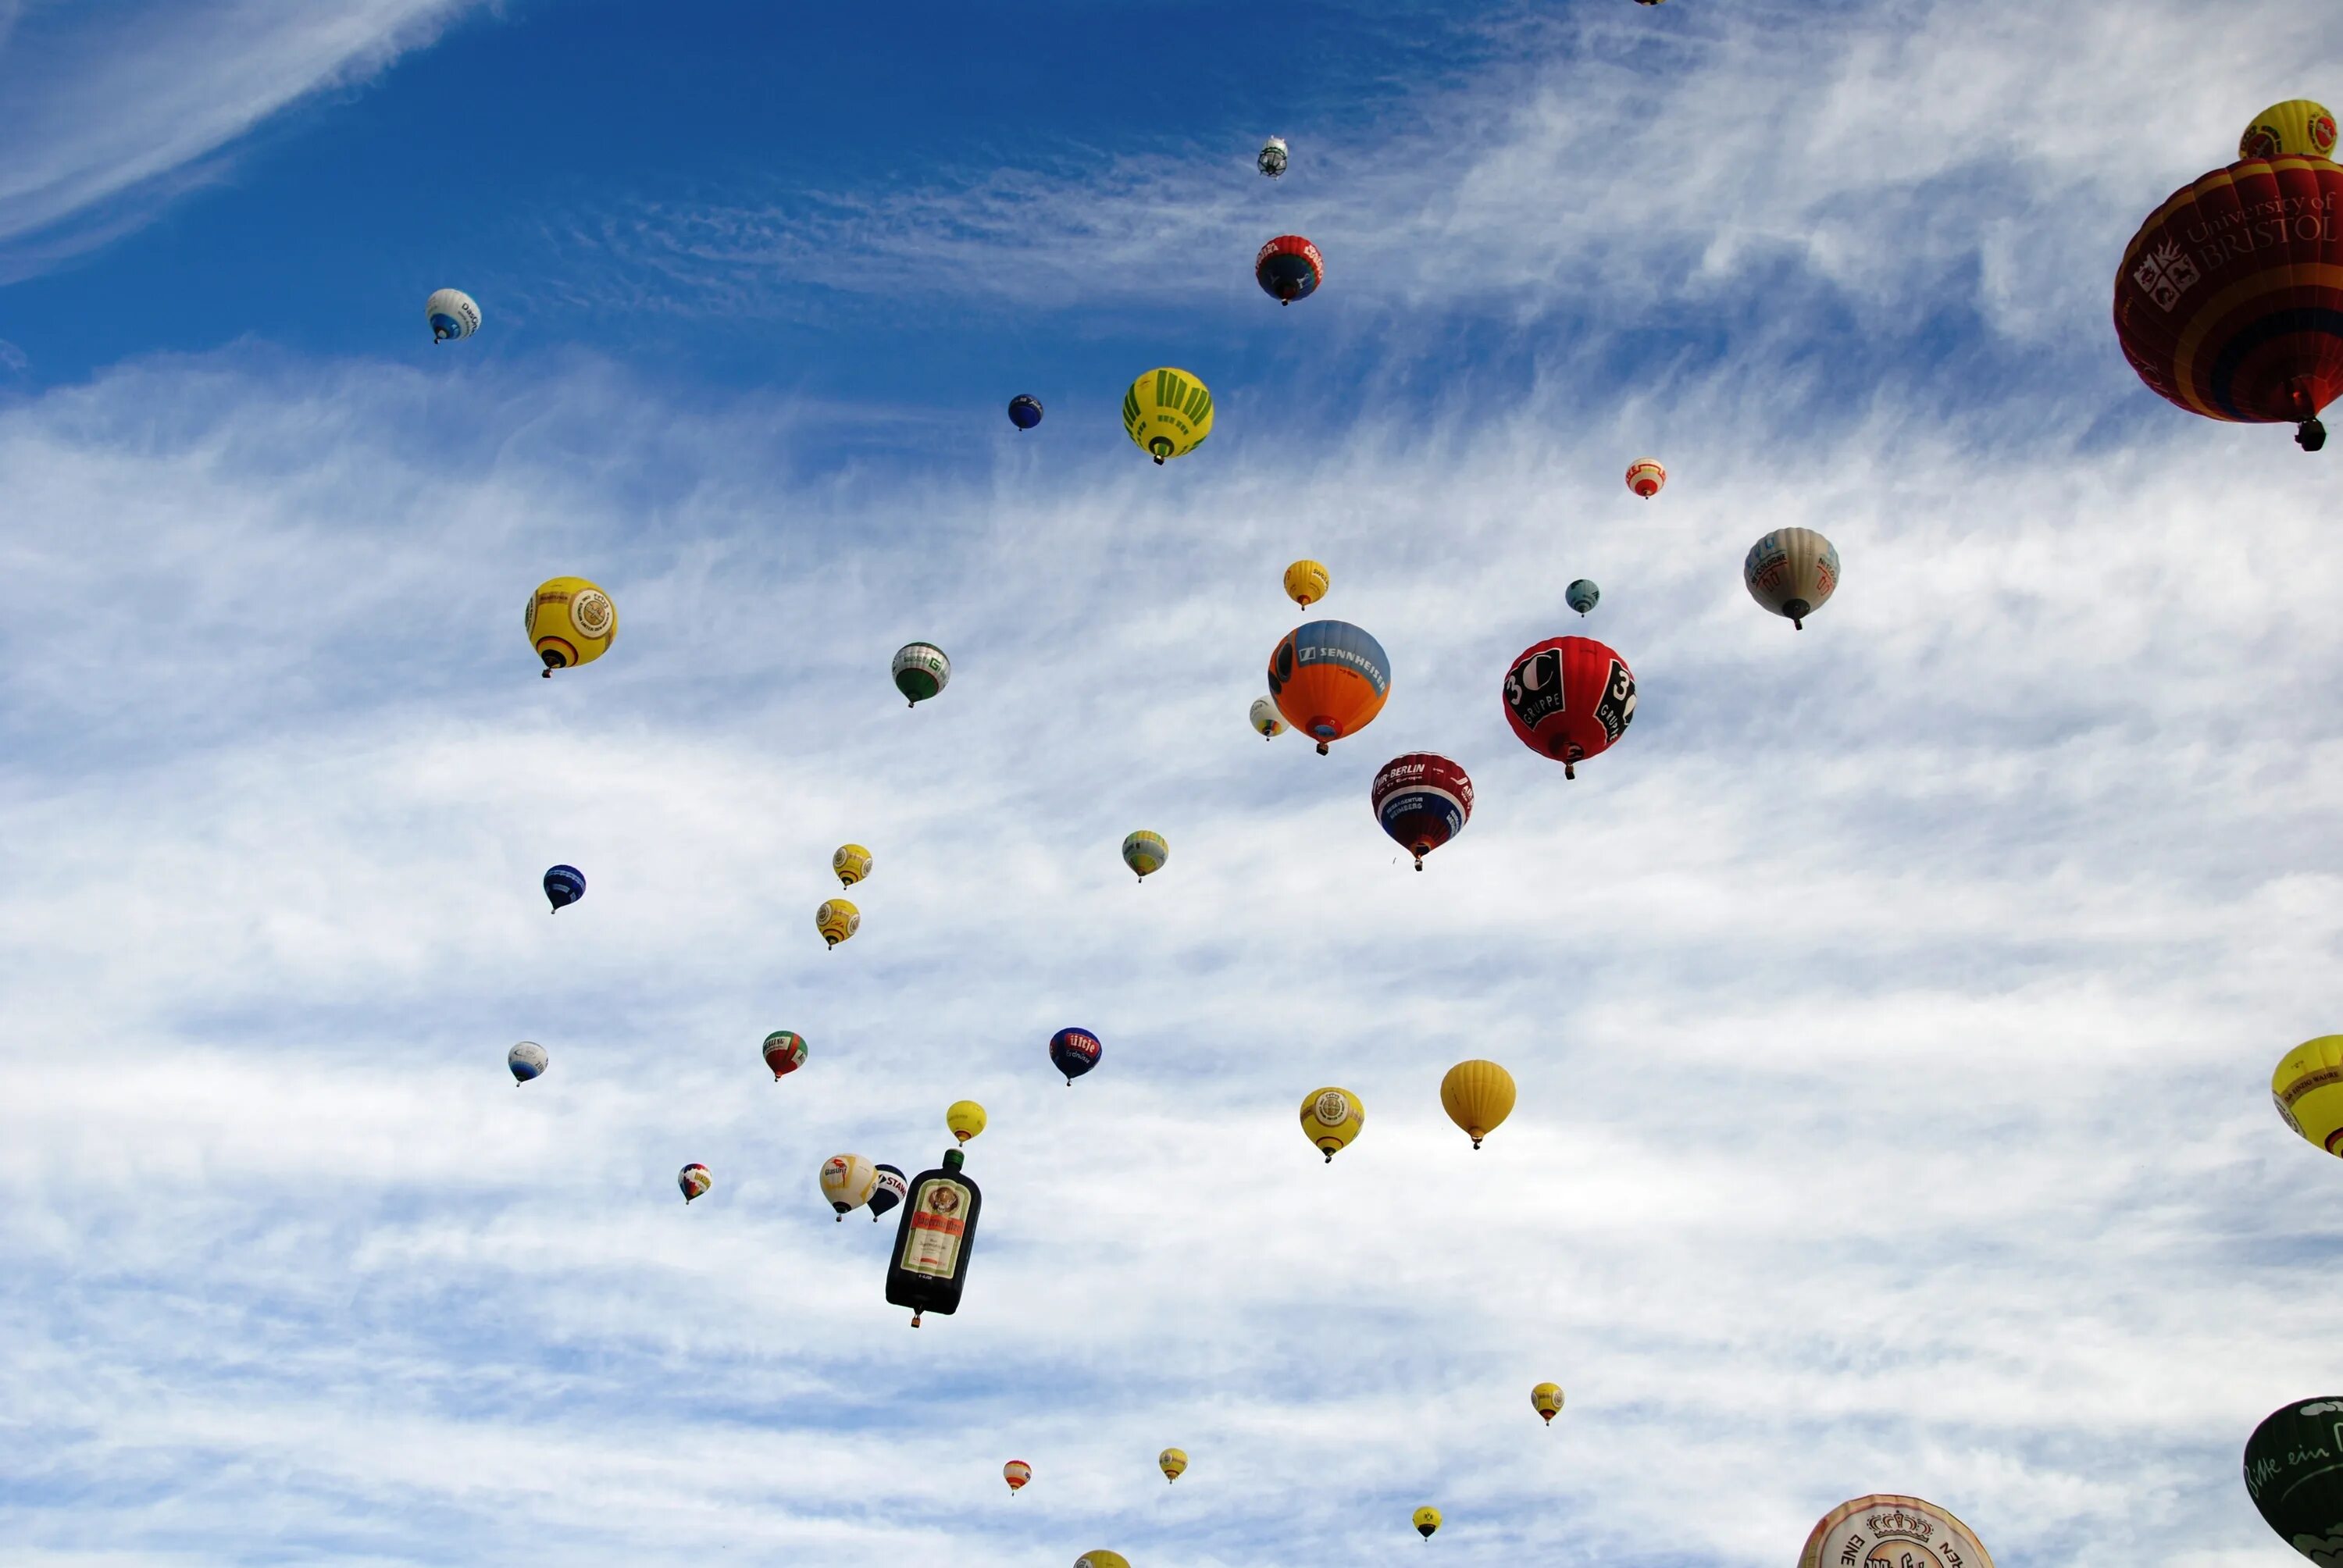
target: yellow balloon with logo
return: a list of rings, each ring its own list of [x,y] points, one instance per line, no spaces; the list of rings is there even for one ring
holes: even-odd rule
[[[1334,1086],[1312,1091],[1301,1104],[1300,1118],[1303,1131],[1330,1163],[1334,1154],[1348,1145],[1361,1131],[1363,1120],[1363,1102],[1349,1091]]]
[[[1554,1415],[1560,1412],[1564,1402],[1564,1392],[1559,1385],[1551,1382],[1545,1382],[1535,1384],[1531,1394],[1534,1408],[1549,1427]]]
[[[2240,159],[2266,159],[2284,156],[2300,156],[2332,160],[2337,149],[2338,126],[2334,113],[2322,105],[2308,99],[2295,99],[2271,106],[2258,115],[2240,137],[2239,153]]]
[[[987,1124],[986,1113],[980,1105],[971,1101],[962,1101],[953,1103],[947,1111],[947,1125],[960,1145],[963,1144],[984,1131]]]
[[[599,586],[579,577],[558,577],[541,583],[533,592],[525,609],[525,628],[545,668],[541,673],[548,679],[554,669],[583,665],[598,659],[614,640],[618,623],[613,600]]]
[[[1074,1568],[1131,1568],[1129,1561],[1119,1553],[1103,1549],[1094,1549],[1075,1559]]]
[[[849,843],[840,847],[833,854],[833,870],[843,885],[850,887],[865,879],[872,869],[872,857],[866,848],[858,844]]]
[[[1158,1462],[1169,1483],[1176,1481],[1188,1467],[1190,1460],[1184,1451],[1176,1447],[1165,1449],[1160,1455]]]
[[[1172,457],[1188,453],[1210,436],[1213,423],[1213,405],[1208,387],[1186,370],[1161,367],[1139,377],[1127,392],[1122,409],[1124,426],[1131,439],[1160,466]]]
[[[859,909],[853,903],[842,899],[824,900],[817,911],[817,930],[831,949],[852,936],[859,929],[860,919]]]
[[[2331,1153],[2343,1158],[2343,1034],[2315,1038],[2292,1050],[2279,1063],[2272,1078],[2272,1095],[2280,1115],[2299,1136]]]
[[[1473,1149],[1479,1149],[1484,1136],[1505,1120],[1515,1103],[1515,1086],[1509,1073],[1500,1064],[1473,1059],[1453,1066],[1443,1078],[1441,1087],[1442,1103],[1452,1120],[1471,1137]]]
[[[1301,559],[1291,563],[1283,574],[1283,588],[1297,604],[1305,608],[1324,598],[1331,585],[1331,574],[1322,564],[1313,560]]]
[[[1417,1509],[1413,1515],[1413,1523],[1419,1534],[1427,1540],[1440,1528],[1443,1522],[1443,1515],[1437,1508],[1427,1505]]]

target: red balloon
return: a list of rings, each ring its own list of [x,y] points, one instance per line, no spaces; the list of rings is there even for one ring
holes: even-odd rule
[[[2148,387],[2181,407],[2209,417],[2237,422],[2295,422],[2298,444],[2313,452],[2324,445],[2326,432],[2315,415],[2343,392],[2343,169],[2321,158],[2247,159],[2207,175],[2173,196],[2143,225],[2126,251],[2115,286],[2114,323],[2126,357]]]
[[[1436,754],[1412,752],[1391,760],[1375,775],[1371,790],[1371,804],[1386,833],[1413,855],[1416,869],[1422,870],[1423,857],[1461,832],[1471,815],[1474,791],[1467,773],[1453,760]]]
[[[1618,741],[1634,715],[1637,693],[1632,670],[1614,650],[1591,638],[1574,636],[1547,638],[1519,654],[1507,673],[1503,694],[1508,720],[1524,745],[1565,763],[1565,777],[1575,779],[1574,763],[1601,753]]]

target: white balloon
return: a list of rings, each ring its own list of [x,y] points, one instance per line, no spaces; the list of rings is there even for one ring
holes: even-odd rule
[[[427,319],[432,329],[435,341],[459,340],[474,334],[481,324],[481,313],[478,304],[467,294],[455,288],[442,288],[433,293],[426,302]]]

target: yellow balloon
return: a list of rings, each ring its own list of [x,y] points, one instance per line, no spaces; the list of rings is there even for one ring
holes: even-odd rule
[[[599,658],[616,638],[618,619],[612,599],[601,588],[579,577],[558,577],[541,583],[533,592],[525,609],[525,628],[545,667],[542,673],[548,678],[554,669],[588,664]]]
[[[982,1106],[971,1101],[961,1101],[954,1103],[947,1110],[947,1126],[960,1145],[985,1131],[987,1117]]]
[[[1413,1525],[1420,1534],[1427,1540],[1439,1529],[1443,1522],[1443,1516],[1439,1509],[1426,1505],[1415,1511],[1413,1519]]]
[[[1534,1409],[1543,1417],[1545,1423],[1550,1427],[1553,1417],[1564,1407],[1564,1392],[1559,1385],[1550,1382],[1535,1384],[1531,1394]]]
[[[2308,99],[2295,99],[2271,106],[2258,115],[2240,138],[2239,154],[2240,159],[2264,159],[2290,155],[2332,159],[2338,140],[2336,116],[2325,106]]]
[[[1331,585],[1330,574],[1323,565],[1314,560],[1302,559],[1291,563],[1283,574],[1283,589],[1298,604],[1305,608],[1324,597]]]
[[[2280,1115],[2299,1136],[2332,1153],[2343,1158],[2343,1034],[2315,1038],[2292,1050],[2279,1063],[2272,1078],[2272,1095]]]
[[[1333,1154],[1348,1145],[1360,1131],[1363,1120],[1363,1107],[1358,1097],[1343,1088],[1329,1087],[1312,1091],[1302,1101],[1299,1114],[1304,1132],[1331,1163]]]
[[[1165,1475],[1168,1483],[1174,1482],[1188,1468],[1189,1461],[1185,1452],[1178,1448],[1167,1448],[1159,1456],[1159,1466]]]
[[[1122,845],[1121,858],[1141,880],[1168,862],[1168,844],[1161,835],[1149,830],[1138,830],[1128,835]]]
[[[1443,1078],[1441,1087],[1442,1103],[1453,1121],[1471,1137],[1473,1148],[1478,1149],[1484,1136],[1505,1120],[1515,1103],[1515,1085],[1505,1069],[1491,1061],[1473,1060],[1455,1064]]]
[[[817,930],[831,948],[851,937],[859,929],[860,918],[858,907],[842,898],[824,901],[817,910]]]
[[[1212,434],[1214,415],[1211,393],[1191,372],[1162,367],[1140,377],[1127,392],[1122,409],[1125,429],[1136,445],[1151,455],[1158,465],[1192,450]]]
[[[858,844],[849,843],[840,847],[833,854],[833,871],[840,879],[842,886],[850,886],[865,879],[872,869],[872,857],[866,848]]]
[[[1131,1568],[1127,1560],[1120,1553],[1106,1549],[1094,1549],[1084,1553],[1075,1561],[1074,1568]]]

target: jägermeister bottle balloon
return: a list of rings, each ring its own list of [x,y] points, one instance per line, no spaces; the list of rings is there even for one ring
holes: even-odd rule
[[[964,1151],[956,1147],[944,1151],[941,1166],[921,1172],[910,1184],[886,1277],[885,1298],[890,1304],[913,1309],[912,1327],[918,1327],[925,1312],[952,1314],[960,1303],[982,1201],[979,1188],[963,1172]]]

